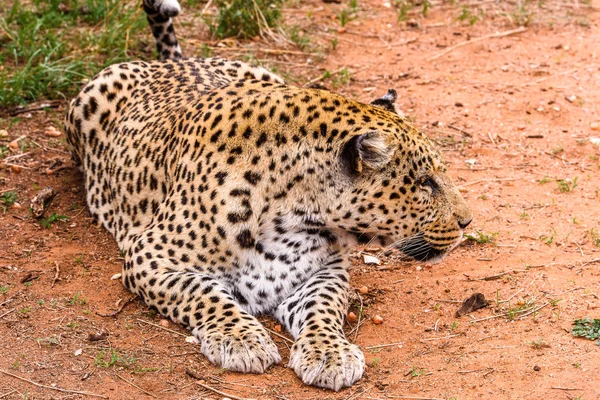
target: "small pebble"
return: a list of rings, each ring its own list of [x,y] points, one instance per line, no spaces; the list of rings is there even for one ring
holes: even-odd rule
[[[534,371],[539,371],[542,369],[537,365],[536,365],[533,367]]]
[[[590,123],[590,128],[593,130],[600,130],[600,122],[596,121]]]
[[[12,208],[15,209],[21,209],[22,207],[20,203],[16,202],[14,204],[13,202]]]
[[[380,265],[380,260],[376,257],[370,255],[364,254],[363,257],[363,262],[366,264],[373,264]]]
[[[353,323],[357,321],[358,318],[354,312],[349,312],[347,315],[347,320],[349,323]]]
[[[16,151],[19,149],[19,141],[16,139],[10,142],[9,142],[8,146],[11,150]]]
[[[189,336],[185,338],[185,342],[193,344],[197,344],[199,343],[198,339],[194,336]]]
[[[363,286],[359,288],[359,293],[364,295],[368,293],[368,288],[367,286]]]
[[[44,135],[51,137],[58,137],[62,135],[62,132],[58,130],[52,126],[48,126],[44,131]]]
[[[374,324],[378,325],[383,323],[384,319],[379,315],[375,315],[372,319]]]
[[[21,172],[21,168],[20,167],[16,165],[12,165],[11,167],[11,171],[15,173],[19,173]]]
[[[121,273],[116,273],[118,274],[114,274],[111,278],[111,280],[116,280],[120,279],[122,275]]]
[[[4,138],[8,137],[8,132],[5,130],[0,130],[0,138]]]
[[[165,319],[161,319],[159,322],[159,325],[162,327],[168,327],[170,323],[169,324],[169,320]]]
[[[74,356],[80,356],[82,354],[83,350],[81,348],[79,349],[74,352]]]
[[[273,330],[278,333],[281,333],[283,329],[281,328],[283,327],[279,324],[278,324],[274,326]]]

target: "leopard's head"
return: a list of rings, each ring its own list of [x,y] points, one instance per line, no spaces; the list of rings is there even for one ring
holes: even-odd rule
[[[435,262],[440,260],[460,242],[464,229],[472,220],[471,210],[446,172],[446,168],[439,153],[429,139],[410,125],[390,107],[396,96],[387,95],[375,102],[376,107],[365,106],[364,113],[368,116],[339,150],[339,158],[347,187],[347,195],[339,200],[347,203],[338,205],[334,222],[338,227],[354,234],[358,238],[364,240],[379,238],[381,242],[399,249],[415,259]]]

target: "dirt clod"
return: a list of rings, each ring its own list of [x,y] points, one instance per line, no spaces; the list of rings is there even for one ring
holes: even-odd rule
[[[48,186],[38,192],[38,194],[31,200],[30,207],[32,213],[37,219],[42,217],[54,198],[57,194],[55,190],[52,187]]]
[[[465,315],[477,310],[488,306],[489,304],[485,297],[482,293],[475,293],[465,300],[463,302],[460,308],[456,311],[455,316],[457,318]]]
[[[88,341],[94,342],[97,341],[101,341],[107,339],[109,335],[108,332],[104,331],[102,332],[94,333],[90,333],[88,336]]]

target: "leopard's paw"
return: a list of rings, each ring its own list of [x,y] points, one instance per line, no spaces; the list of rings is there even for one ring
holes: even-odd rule
[[[337,391],[344,387],[349,387],[361,378],[364,371],[365,361],[363,353],[358,346],[350,343],[345,338],[329,339],[324,344],[322,339],[300,337],[292,348],[288,366],[292,368],[305,384],[321,387]]]
[[[243,333],[236,333],[235,330],[225,333],[216,329],[205,333],[195,330],[194,334],[198,339],[200,343],[202,353],[208,358],[210,362],[216,365],[229,370],[248,373],[263,373],[268,367],[281,361],[281,357],[276,346],[265,330],[261,329],[246,331]]]

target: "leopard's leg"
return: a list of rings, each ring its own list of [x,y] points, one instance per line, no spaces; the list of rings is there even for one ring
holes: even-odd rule
[[[177,16],[181,9],[177,0],[143,0],[143,7],[153,35],[155,39],[159,60],[174,59],[178,59],[182,57],[182,53],[175,32],[173,25],[172,17]]]
[[[190,265],[156,249],[162,247],[161,241],[150,229],[139,236],[130,250],[126,252],[123,274],[123,283],[128,289],[142,297],[147,304],[154,307],[163,315],[190,328],[200,343],[201,351],[214,364],[233,371],[261,373],[273,364],[279,363],[281,359],[276,346],[265,329],[256,318],[242,309],[219,280],[203,271],[202,267]]]
[[[363,354],[359,347],[348,342],[343,331],[344,318],[347,308],[349,284],[349,275],[343,264],[342,258],[338,256],[333,258],[324,269],[312,276],[291,296],[278,307],[276,314],[277,319],[283,323],[296,340],[291,350],[289,365],[304,382],[308,384],[335,390],[350,386],[362,377],[365,363]]]

